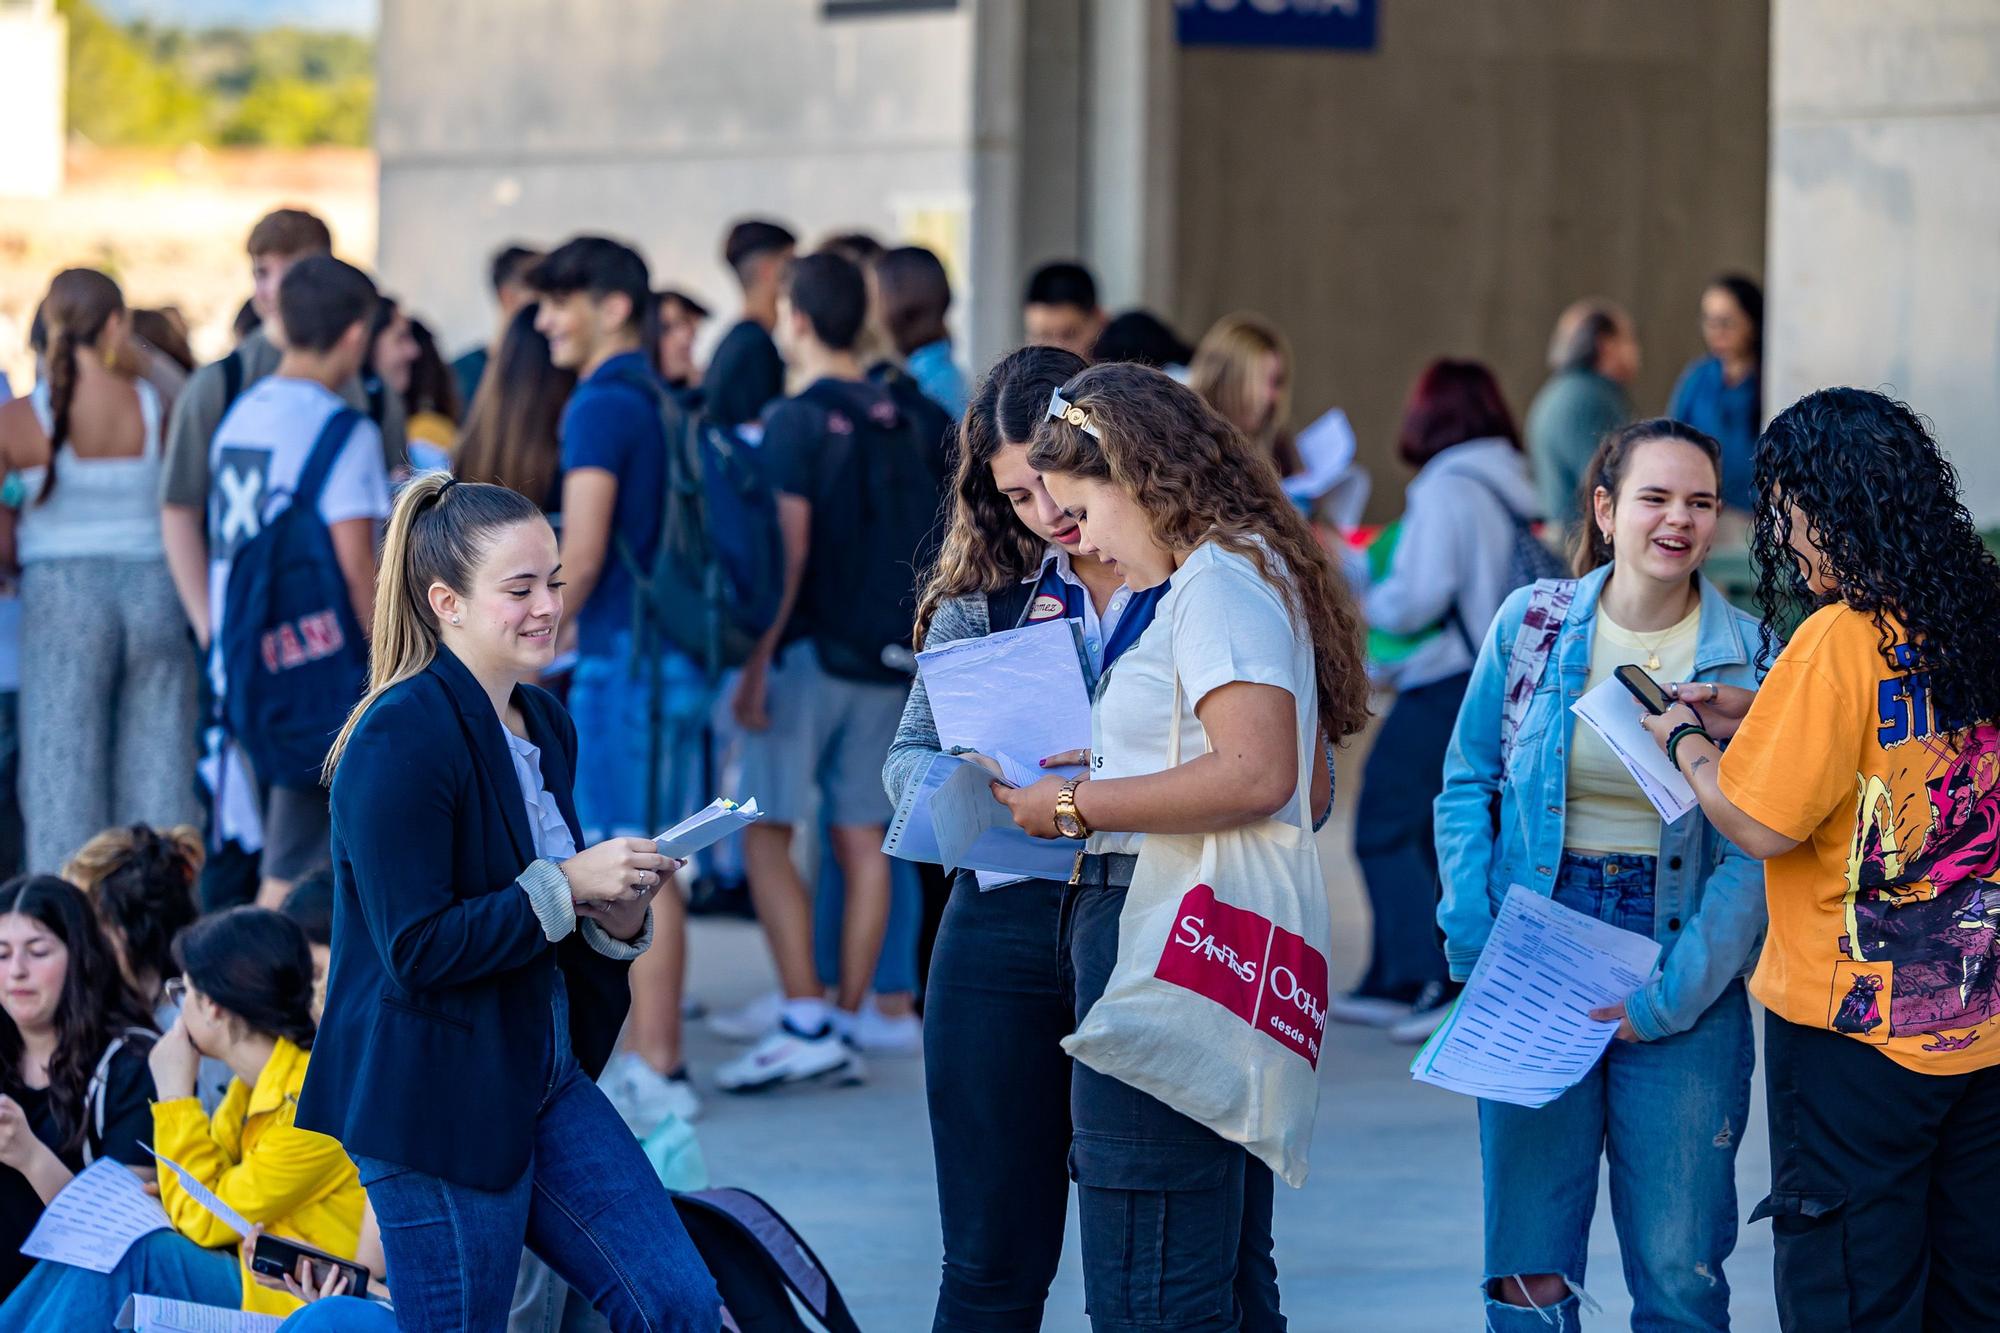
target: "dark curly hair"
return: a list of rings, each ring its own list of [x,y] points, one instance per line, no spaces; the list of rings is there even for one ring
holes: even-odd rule
[[[1359,614],[1345,582],[1335,574],[1305,518],[1283,492],[1276,468],[1201,396],[1160,371],[1129,363],[1088,368],[1061,387],[1064,398],[1102,433],[1093,435],[1064,419],[1045,417],[1035,429],[1028,460],[1039,471],[1107,480],[1126,490],[1147,513],[1153,537],[1169,551],[1188,553],[1207,540],[1252,560],[1310,634],[1314,651],[1320,724],[1328,738],[1340,742],[1366,726],[1369,696]],[[1278,577],[1272,557],[1282,564],[1284,577]]]
[[[1753,553],[1758,569],[1758,599],[1765,621],[1759,666],[1769,668],[1786,628],[1817,607],[1840,602],[1874,617],[1884,662],[1900,674],[1893,655],[1899,638],[1908,642],[1918,671],[1926,673],[1936,718],[1952,729],[2000,719],[2000,564],[1985,546],[1960,496],[1959,476],[1913,409],[1880,393],[1845,387],[1812,392],[1776,416],[1761,436],[1755,454],[1756,511]],[[1810,592],[1803,559],[1791,548],[1794,506],[1836,587],[1822,596]]]
[[[111,1040],[133,1029],[153,1030],[153,1020],[126,984],[108,942],[81,891],[63,879],[46,875],[24,875],[0,884],[0,916],[17,914],[34,919],[64,944],[68,956],[66,973],[54,1018],[56,1049],[48,1068],[49,1106],[59,1134],[58,1153],[71,1153],[83,1144],[88,1127],[87,1092],[94,1070]],[[19,1101],[27,1090],[19,1072],[24,1042],[12,1017],[0,1013],[0,1090]]]
[[[1024,346],[1000,360],[986,374],[971,397],[962,420],[948,532],[919,598],[912,642],[920,647],[939,606],[951,597],[994,591],[1025,579],[1040,566],[1046,543],[1023,525],[994,483],[990,463],[1003,446],[1027,443],[1037,423],[1046,416],[1051,394],[1086,367],[1087,362],[1072,352],[1052,346]]]

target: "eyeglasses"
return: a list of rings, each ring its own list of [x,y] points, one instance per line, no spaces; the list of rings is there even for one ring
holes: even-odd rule
[[[168,980],[164,984],[164,994],[168,1003],[177,1009],[184,1008],[189,990],[187,981],[179,976]]]

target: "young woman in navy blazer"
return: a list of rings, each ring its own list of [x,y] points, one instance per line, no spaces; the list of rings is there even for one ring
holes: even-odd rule
[[[326,1008],[297,1123],[339,1138],[356,1162],[379,1219],[402,1330],[489,1330],[505,1325],[523,1244],[618,1328],[716,1331],[721,1320],[717,1290],[638,1145],[592,1081],[610,1054],[629,1001],[626,968],[651,940],[651,897],[676,866],[645,839],[614,839],[582,851],[571,793],[577,737],[563,706],[530,682],[550,664],[562,608],[556,538],[539,508],[513,491],[432,474],[411,482],[398,498],[385,539],[372,636],[371,686],[330,753],[335,898]]]

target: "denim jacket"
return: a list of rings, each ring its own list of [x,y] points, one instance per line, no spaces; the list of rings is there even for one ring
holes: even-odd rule
[[[1435,804],[1437,849],[1443,889],[1438,915],[1452,977],[1469,977],[1492,928],[1494,913],[1512,883],[1550,896],[1563,855],[1569,743],[1575,719],[1569,708],[1585,691],[1599,595],[1611,571],[1606,566],[1582,578],[1558,642],[1523,718],[1505,786],[1501,783],[1500,716],[1508,660],[1533,590],[1519,588],[1501,606],[1479,654],[1446,757],[1443,789]],[[1750,971],[1767,921],[1762,866],[1726,840],[1697,809],[1662,830],[1656,885],[1655,938],[1663,947],[1660,969],[1628,1002],[1628,1018],[1641,1039],[1654,1040],[1689,1029],[1734,979]],[[1755,688],[1758,621],[1730,605],[1715,586],[1703,577],[1694,679]]]

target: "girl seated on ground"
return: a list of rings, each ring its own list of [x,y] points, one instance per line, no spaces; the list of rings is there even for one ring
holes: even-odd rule
[[[311,961],[304,935],[295,924],[275,911],[243,906],[198,922],[180,935],[172,953],[181,975],[167,990],[181,1005],[181,1015],[148,1057],[157,1098],[152,1110],[152,1144],[250,1223],[340,1257],[354,1256],[365,1198],[354,1167],[337,1140],[296,1127],[294,1117],[314,1038]],[[286,1313],[298,1307],[297,1298],[259,1286],[236,1251],[236,1233],[190,1194],[175,1172],[163,1164],[158,1171],[160,1198],[175,1229],[152,1233],[135,1244],[108,1275],[52,1262],[40,1263],[0,1310],[0,1329],[109,1328],[126,1296],[138,1293],[268,1313]],[[194,1095],[197,1066],[203,1054],[224,1061],[235,1077],[213,1118],[204,1113]]]
[[[143,1007],[124,985],[112,952],[80,891],[53,876],[22,876],[0,886],[0,1067],[0,1296],[19,1286],[34,1262],[18,1253],[47,1203],[88,1163],[106,1157],[151,1175],[151,1159],[143,1146],[151,1137],[148,1103],[154,1092],[145,1054],[155,1037]]]

